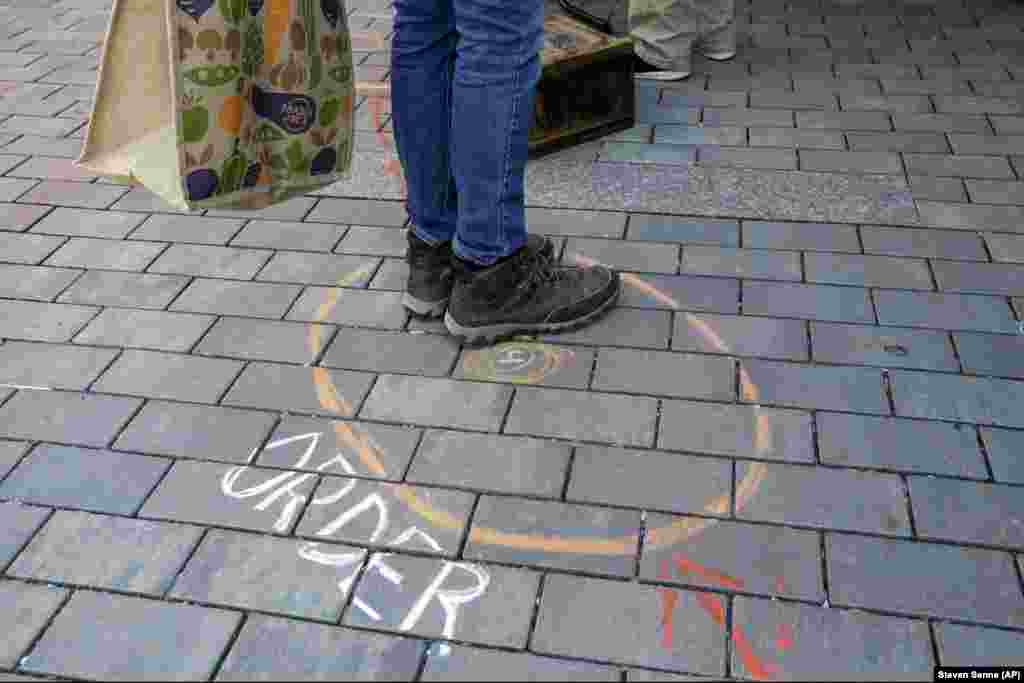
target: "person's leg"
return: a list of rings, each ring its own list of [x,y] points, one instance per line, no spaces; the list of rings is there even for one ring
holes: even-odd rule
[[[416,237],[430,245],[437,245],[451,240],[455,231],[458,212],[457,196],[450,169],[451,111],[452,76],[457,38],[452,0],[395,0],[395,12],[391,80],[392,116],[396,149],[402,164],[407,187],[406,207],[412,221],[412,231]]]
[[[636,77],[659,80],[682,80],[691,74],[691,52],[698,38],[698,15],[693,4],[702,0],[629,0],[629,20],[630,34],[635,42],[635,51],[638,58]]]
[[[696,4],[700,12],[699,20],[700,34],[699,49],[704,56],[715,61],[724,61],[732,58],[736,55],[737,43],[735,16],[735,0],[701,0]]]

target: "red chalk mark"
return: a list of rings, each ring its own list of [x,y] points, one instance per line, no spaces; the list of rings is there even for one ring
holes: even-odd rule
[[[772,666],[763,662],[754,654],[752,646],[746,639],[742,629],[734,628],[733,637],[732,639],[736,647],[737,653],[741,659],[746,670],[755,680],[770,680],[778,671]]]
[[[788,624],[778,624],[776,632],[776,647],[779,652],[783,653],[793,646],[793,628]]]
[[[666,650],[670,650],[672,646],[673,636],[673,624],[674,610],[678,602],[679,597],[677,591],[664,587],[658,588],[662,601],[662,618],[661,622],[662,632],[662,645]],[[661,570],[659,574],[659,579],[666,580],[670,579],[669,570],[669,564],[667,560],[663,560],[661,566]]]
[[[682,575],[693,574],[698,576],[723,587],[738,590],[743,588],[744,584],[743,579],[737,579],[716,570],[705,567],[689,560],[680,553],[674,553],[673,559]]]
[[[785,584],[784,580],[782,576],[778,576],[776,580],[775,589],[776,593],[785,593]]]
[[[705,593],[695,593],[697,600],[701,607],[707,612],[714,622],[724,629],[725,627],[725,612],[720,598],[711,594]]]

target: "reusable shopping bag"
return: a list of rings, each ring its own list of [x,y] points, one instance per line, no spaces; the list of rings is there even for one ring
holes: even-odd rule
[[[259,209],[327,186],[348,177],[352,161],[354,83],[350,36],[343,0],[114,0],[89,127],[78,165],[92,172],[142,184],[178,209],[238,208]]]

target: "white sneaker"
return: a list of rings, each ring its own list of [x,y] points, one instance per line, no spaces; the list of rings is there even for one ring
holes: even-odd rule
[[[736,50],[709,50],[700,52],[706,58],[715,61],[726,61],[735,57],[737,53]]]
[[[637,79],[664,81],[677,81],[686,79],[691,75],[691,71],[680,71],[664,70],[648,63],[638,56],[634,54],[634,74]]]

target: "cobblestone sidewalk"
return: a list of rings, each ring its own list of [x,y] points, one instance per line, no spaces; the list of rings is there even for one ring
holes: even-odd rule
[[[1024,6],[1013,2],[741,0],[741,52],[731,64],[699,61],[689,82],[657,89],[640,86],[638,128],[529,164],[530,229],[553,236],[565,260],[597,259],[630,273],[621,305],[592,329],[482,349],[463,348],[437,324],[408,319],[399,302],[405,271],[401,184],[386,168],[387,120],[360,101],[356,175],[345,184],[260,212],[175,213],[146,191],[87,176],[74,167],[90,105],[109,1],[0,0],[0,680],[67,679],[577,680],[804,679],[931,679],[933,665],[1018,664],[1024,646],[1024,181]],[[391,10],[380,0],[348,2],[360,81],[386,81],[388,59],[373,37],[390,33]]]

